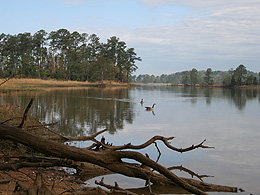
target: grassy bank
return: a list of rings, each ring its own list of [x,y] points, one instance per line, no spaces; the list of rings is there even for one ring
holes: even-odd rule
[[[118,86],[122,87],[126,87],[130,86],[129,84],[116,82],[104,81],[104,84],[101,85],[100,82],[91,83],[89,82],[69,81],[65,81],[50,79],[46,80],[38,79],[11,79],[6,82],[0,86],[0,90],[3,91],[26,91],[43,90],[46,88],[51,88],[72,87],[118,87]],[[7,79],[0,79],[0,84],[4,82]]]

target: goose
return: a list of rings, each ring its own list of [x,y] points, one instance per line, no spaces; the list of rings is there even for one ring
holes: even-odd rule
[[[155,108],[154,107],[156,104],[155,103],[151,106],[153,107],[145,107],[147,111],[151,111]]]
[[[142,105],[144,103],[142,98],[140,102]]]

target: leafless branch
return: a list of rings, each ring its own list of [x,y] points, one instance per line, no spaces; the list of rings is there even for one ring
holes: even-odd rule
[[[133,195],[138,195],[134,193],[120,187],[119,186],[117,182],[115,182],[115,186],[112,186],[104,183],[103,180],[104,182],[104,177],[102,177],[101,181],[98,182],[96,179],[95,184],[105,187],[108,189],[112,190],[116,192],[120,191],[122,194],[122,192],[126,194]]]
[[[167,169],[172,170],[177,169],[181,171],[183,171],[189,173],[193,178],[195,176],[196,177],[202,181],[203,181],[202,178],[207,177],[215,177],[213,176],[205,175],[201,175],[197,174],[191,170],[186,168],[181,165],[182,166],[176,166],[170,167]]]
[[[21,117],[16,117],[8,119],[7,120],[0,123],[0,124],[4,124],[8,122],[13,120],[23,118]]]
[[[18,128],[23,128],[24,125],[27,118],[28,113],[30,109],[30,108],[32,105],[34,99],[32,97],[23,115],[22,122],[21,122],[19,126],[18,124]]]

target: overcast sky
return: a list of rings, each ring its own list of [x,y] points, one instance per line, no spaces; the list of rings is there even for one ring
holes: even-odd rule
[[[13,34],[28,32],[33,34],[42,28],[48,32],[62,28],[66,28],[70,31],[77,31],[81,33],[96,34],[100,37],[102,42],[106,42],[106,40],[112,36],[117,36],[121,40],[126,42],[128,47],[133,47],[142,60],[141,62],[137,62],[138,68],[135,74],[153,74],[155,75],[166,74],[187,70],[194,68],[198,70],[205,70],[210,67],[213,70],[228,70],[231,68],[235,68],[241,64],[245,65],[248,70],[260,72],[260,0],[148,0],[0,0],[1,4],[1,8],[0,15],[1,19],[0,26],[0,33]]]

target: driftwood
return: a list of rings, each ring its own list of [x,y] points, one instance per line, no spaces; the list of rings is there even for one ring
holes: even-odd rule
[[[113,192],[122,193],[130,195],[137,195],[137,194],[127,190],[120,187],[119,186],[117,182],[115,182],[115,186],[108,185],[103,182],[104,180],[104,176],[101,180],[101,181],[98,182],[96,179],[95,184],[102,186],[113,191]]]
[[[166,168],[145,156],[140,153],[132,151],[118,151],[112,146],[108,146],[107,145],[108,149],[101,149],[97,151],[88,149],[77,148],[77,147],[65,145],[52,141],[48,140],[36,135],[30,133],[19,128],[5,125],[1,123],[0,128],[0,139],[9,139],[19,143],[23,144],[32,148],[42,153],[56,157],[71,159],[73,160],[87,162],[103,167],[113,172],[122,174],[127,176],[132,177],[140,178],[146,180],[150,179],[153,184],[167,184],[178,185],[192,193],[199,194],[206,194],[203,190],[207,191],[214,190],[221,191],[220,186],[210,184],[206,184],[200,181],[183,179],[177,176],[170,171]],[[124,158],[133,159],[140,163],[139,165],[122,162]],[[151,171],[151,170],[142,168],[141,166],[142,164],[147,166],[159,172],[159,174]],[[189,147],[189,150],[199,147],[204,147],[202,143],[195,146]],[[225,187],[225,192],[228,188],[229,191],[236,191],[236,188]],[[97,142],[102,146],[105,144],[101,142]],[[128,148],[131,144],[127,144]],[[121,149],[127,146],[125,146],[119,148]]]
[[[179,152],[184,152],[193,150],[199,148],[213,148],[205,145],[204,146],[205,140],[198,144],[185,148],[176,148],[169,143],[174,137],[166,138],[162,136],[155,136],[144,143],[140,145],[133,145],[130,143],[120,146],[113,146],[112,144],[106,143],[103,136],[100,142],[94,137],[106,131],[106,129],[99,132],[91,136],[81,137],[79,140],[88,140],[93,142],[93,144],[87,148],[79,148],[72,146],[62,144],[42,137],[28,132],[28,131],[21,129],[24,127],[27,114],[33,100],[31,100],[25,111],[21,124],[17,127],[9,126],[10,125],[0,124],[0,139],[8,139],[27,146],[37,151],[47,155],[63,159],[68,159],[80,162],[85,162],[102,167],[112,172],[122,174],[129,177],[133,177],[142,179],[149,182],[147,183],[151,189],[150,182],[155,186],[169,185],[172,186],[179,186],[190,193],[206,195],[205,191],[214,191],[237,192],[237,187],[232,187],[210,184],[200,181],[192,179],[181,178],[174,174],[167,168],[152,160],[146,154],[146,156],[138,152],[132,151],[127,151],[127,149],[136,150],[145,148],[157,141],[162,141],[167,148]],[[77,166],[71,162],[66,164],[63,160],[55,159],[50,160],[42,159],[42,162],[20,162],[10,165],[9,169],[16,170],[23,166]],[[63,139],[63,141],[78,140],[78,139],[64,136],[58,136],[57,139]],[[131,159],[136,161],[136,163],[127,163],[123,161],[125,159]],[[8,168],[1,164],[0,164],[4,170]]]
[[[8,156],[4,158],[5,162],[4,163],[0,163],[0,170],[10,170],[17,171],[21,168],[28,167],[58,167],[60,166],[73,168],[77,168],[79,165],[74,162],[70,160],[63,159],[57,158],[44,157],[30,156]]]
[[[25,124],[29,110],[32,105],[33,101],[33,98],[32,98],[29,103],[23,115],[21,123],[18,125],[18,128],[22,128]]]

